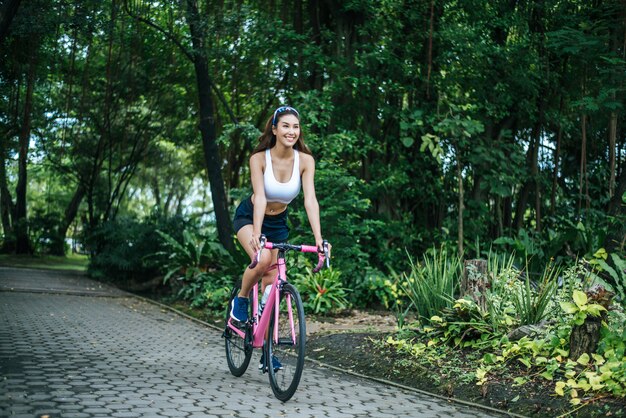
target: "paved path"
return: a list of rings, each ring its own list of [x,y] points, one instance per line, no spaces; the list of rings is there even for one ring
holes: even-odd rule
[[[340,373],[308,363],[298,390],[292,399],[284,404],[273,398],[267,377],[256,370],[257,353],[247,373],[239,379],[231,375],[226,364],[220,332],[152,304],[74,274],[0,267],[0,417],[231,417],[362,417],[488,417],[485,412]]]

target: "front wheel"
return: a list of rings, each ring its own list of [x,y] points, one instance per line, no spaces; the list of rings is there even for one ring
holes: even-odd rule
[[[269,376],[270,384],[276,398],[284,402],[290,399],[298,387],[304,366],[306,337],[306,329],[304,311],[300,295],[295,287],[287,283],[280,292],[279,313],[278,322],[275,322],[273,315],[269,330],[267,352]],[[277,329],[277,341],[275,333]]]
[[[230,312],[232,300],[238,295],[241,286],[237,285],[232,290],[226,310],[225,321],[225,328],[224,335],[226,357],[229,369],[234,376],[239,377],[244,374],[250,362],[253,348],[251,343],[246,339],[242,338],[227,326],[230,316]],[[245,334],[248,338],[249,331]]]

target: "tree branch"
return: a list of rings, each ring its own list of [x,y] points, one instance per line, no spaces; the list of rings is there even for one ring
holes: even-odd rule
[[[166,36],[171,41],[176,45],[191,62],[195,61],[194,54],[185,47],[169,32],[162,28],[154,22],[132,13],[128,5],[128,0],[124,0],[124,9],[126,13],[134,19],[147,25],[155,29]],[[238,125],[238,121],[229,105],[220,89],[211,81],[211,87],[217,96],[219,100],[223,105],[233,124]]]
[[[155,29],[159,32],[163,34],[180,49],[185,56],[192,62],[194,61],[193,54],[177,39],[169,32],[162,28],[158,25],[148,19],[146,19],[131,12],[130,8],[128,6],[128,0],[124,0],[123,5],[124,10],[128,15],[134,19],[147,25]]]

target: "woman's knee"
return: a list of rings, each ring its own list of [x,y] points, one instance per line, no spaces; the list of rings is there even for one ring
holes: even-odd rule
[[[270,266],[273,260],[272,254],[268,251],[263,251],[260,258],[257,268],[260,274],[264,274],[265,272]]]

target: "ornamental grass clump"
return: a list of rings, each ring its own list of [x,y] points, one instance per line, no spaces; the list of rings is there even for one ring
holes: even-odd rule
[[[454,303],[461,275],[461,261],[459,255],[449,255],[447,250],[442,247],[438,249],[434,248],[423,256],[422,262],[415,262],[409,255],[410,271],[399,274],[392,271],[392,275],[410,301],[413,310],[420,318],[430,318],[440,313],[445,308],[451,307]]]
[[[548,316],[550,312],[549,308],[553,303],[556,293],[558,285],[558,278],[562,268],[549,264],[545,268],[538,283],[531,284],[530,275],[526,272],[522,285],[513,299],[519,321],[521,325],[529,325],[538,324]]]

